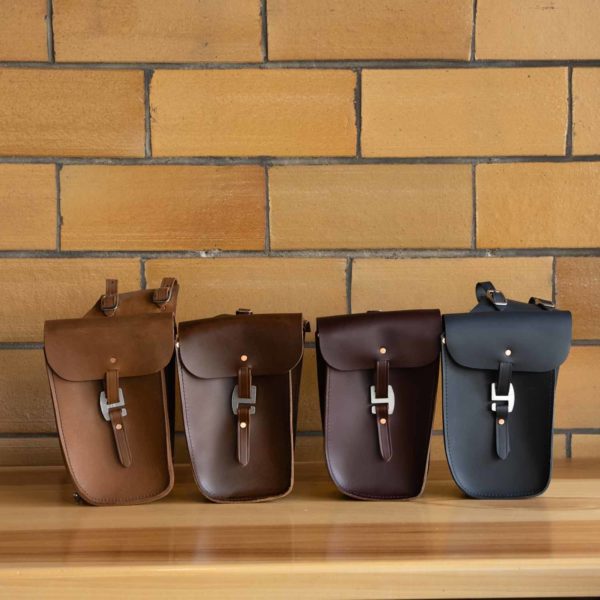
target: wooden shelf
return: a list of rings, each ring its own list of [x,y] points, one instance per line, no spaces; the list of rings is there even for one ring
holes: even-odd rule
[[[111,598],[288,598],[459,598],[600,596],[600,461],[564,461],[556,464],[553,482],[544,497],[519,501],[479,501],[465,499],[454,485],[444,464],[433,464],[424,496],[409,502],[362,502],[345,499],[334,489],[322,464],[298,464],[294,492],[279,502],[248,505],[214,505],[200,499],[187,466],[178,468],[176,490],[162,502],[142,506],[99,508],[77,505],[72,501],[72,488],[63,468],[0,469],[0,597]]]

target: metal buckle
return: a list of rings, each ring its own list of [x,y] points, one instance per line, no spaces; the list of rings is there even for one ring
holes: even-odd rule
[[[498,395],[496,392],[496,384],[492,382],[491,387],[491,400],[492,398],[491,409],[492,411],[496,412],[497,408],[496,402],[500,402],[504,401],[508,403],[508,411],[509,413],[513,411],[515,402],[515,396],[513,384],[511,383],[509,387],[509,391],[507,395]]]
[[[125,400],[122,388],[119,388],[118,397],[120,398],[117,402],[110,404],[108,403],[105,391],[101,391],[99,400],[101,412],[103,416],[106,421],[110,421],[109,410],[121,408],[121,413],[122,417],[127,416],[127,411],[125,407]]]
[[[110,311],[117,311],[119,304],[119,294],[112,294],[109,296],[114,296],[114,302],[110,305],[106,305],[105,303],[108,297],[105,293],[101,298],[100,307],[103,312]]]
[[[395,407],[395,397],[393,389],[391,385],[388,384],[387,397],[377,397],[374,384],[370,388],[371,405],[384,404],[388,404],[388,413],[389,415],[393,414]],[[376,415],[376,406],[372,406],[371,411],[373,415]]]
[[[555,303],[549,300],[547,300],[535,297],[531,297],[530,303],[536,304],[535,305],[547,310],[550,310],[555,308]]]
[[[251,386],[250,398],[240,398],[239,396],[238,385],[236,385],[233,390],[231,402],[233,412],[236,416],[238,413],[239,405],[244,404],[251,405],[250,411],[249,415],[255,414],[256,410],[255,405],[256,404],[257,390],[256,386]]]
[[[173,289],[173,285],[169,285],[171,286],[167,286],[161,287],[156,289],[153,295],[153,302],[159,305],[163,305],[169,302],[172,298]],[[159,299],[156,294],[161,290],[166,288],[167,290],[167,294],[166,299]]]
[[[503,293],[499,290],[491,289],[486,291],[486,296],[490,302],[496,306],[507,306],[507,302],[506,298]]]

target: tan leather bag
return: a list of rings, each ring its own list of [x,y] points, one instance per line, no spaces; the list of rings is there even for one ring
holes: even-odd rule
[[[174,315],[178,290],[176,279],[163,279],[160,289],[118,294],[117,280],[107,280],[106,293],[83,318],[47,321],[45,325],[44,340],[47,369],[63,455],[79,497],[91,505],[135,504],[149,502],[165,496],[172,488],[174,479],[171,444],[171,430],[174,402],[174,347],[176,331]]]
[[[250,311],[241,309],[234,315],[223,315],[213,318],[181,323],[179,330],[178,364],[183,411],[187,439],[196,482],[204,496],[216,502],[262,501],[284,496],[292,490],[295,429],[305,331],[307,327],[300,314],[266,314],[252,315]]]

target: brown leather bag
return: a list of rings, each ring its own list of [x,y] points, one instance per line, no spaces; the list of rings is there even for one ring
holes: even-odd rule
[[[175,311],[178,289],[176,279],[166,278],[158,289],[119,294],[116,280],[107,280],[106,292],[83,318],[47,321],[44,334],[46,362],[58,430],[64,459],[77,491],[77,496],[91,505],[135,504],[149,502],[165,496],[171,489],[174,481],[171,444],[171,430],[174,402],[174,377]]]
[[[392,312],[378,312],[317,318],[317,350],[319,387],[325,442],[326,460],[331,477],[339,490],[351,497],[362,499],[404,499],[418,496],[423,489],[426,475],[439,369],[441,318],[439,310],[417,310]]]
[[[215,502],[260,501],[286,496],[292,489],[295,430],[304,342],[304,333],[307,328],[301,314],[253,314],[248,310],[241,309],[235,314],[180,323],[178,351],[179,377],[186,434],[196,483],[205,497]]]

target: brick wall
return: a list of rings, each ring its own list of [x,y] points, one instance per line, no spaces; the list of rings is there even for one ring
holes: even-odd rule
[[[600,457],[600,0],[124,0],[0,0],[0,277],[4,285],[0,310],[0,464],[59,463],[60,458],[41,351],[43,319],[79,316],[97,299],[106,276],[119,277],[122,290],[157,284],[163,275],[176,275],[182,283],[180,318],[190,319],[250,305],[256,311],[303,311],[308,318],[352,310],[439,307],[444,311],[464,311],[472,307],[474,282],[489,278],[514,298],[551,297],[574,312],[575,347],[560,377],[556,423],[556,455]],[[299,459],[321,458],[313,339],[307,347],[300,422]],[[438,416],[433,456],[443,455]],[[185,441],[178,435],[178,458],[185,460]]]

